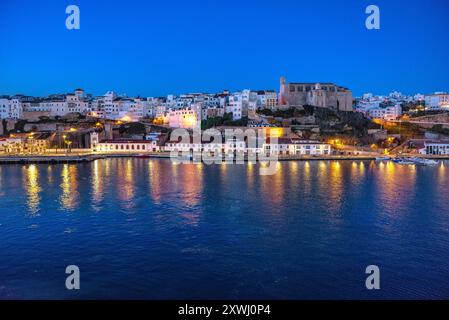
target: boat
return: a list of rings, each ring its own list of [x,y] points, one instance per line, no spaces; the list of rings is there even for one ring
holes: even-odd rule
[[[394,159],[393,161],[398,164],[403,165],[415,165],[417,164],[413,161],[409,159],[403,158],[396,158],[398,159]]]
[[[430,159],[414,157],[415,158],[410,158],[410,160],[419,165],[437,165],[438,163],[437,161]]]
[[[140,158],[142,158],[143,159],[152,157],[148,154],[140,154],[135,157]]]
[[[387,161],[391,160],[391,158],[387,156],[383,156],[385,157],[376,157],[375,161],[376,160],[377,161]]]

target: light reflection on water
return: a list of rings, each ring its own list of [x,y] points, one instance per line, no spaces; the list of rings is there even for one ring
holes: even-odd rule
[[[126,283],[133,283],[132,297],[169,298],[348,298],[371,297],[358,283],[358,270],[371,263],[379,263],[388,270],[386,285],[377,297],[449,297],[449,287],[441,286],[449,270],[449,205],[447,164],[430,167],[402,166],[390,162],[330,161],[284,162],[277,164],[278,172],[272,176],[259,176],[259,164],[230,165],[174,164],[167,160],[154,160],[121,158],[103,160],[85,164],[0,166],[0,282],[6,288],[15,286],[26,272],[18,271],[29,261],[36,269],[54,271],[67,255],[101,274],[117,266],[122,270],[130,269]],[[123,281],[124,275],[115,274],[99,283],[93,280],[86,285],[85,297],[104,297],[93,285],[110,288],[108,284]],[[57,284],[48,291],[43,282],[29,292],[48,292],[49,297],[66,297],[69,293],[59,291]],[[403,273],[404,268],[415,273],[416,283],[402,282],[410,276]],[[112,290],[107,297],[122,297],[120,292]],[[18,297],[27,296],[19,289],[14,292]],[[419,269],[426,270],[426,274],[418,274]],[[163,294],[155,288],[165,287]],[[341,279],[335,278],[336,273],[343,275]],[[15,255],[16,249],[21,250],[21,255]],[[9,285],[8,278],[16,279]]]
[[[244,170],[245,175],[232,180],[234,182],[243,180],[249,188],[257,188],[261,198],[265,199],[276,205],[282,204],[285,199],[286,188],[301,190],[306,194],[316,194],[325,197],[331,211],[339,211],[342,207],[342,198],[346,184],[350,184],[357,188],[365,181],[367,174],[375,173],[379,200],[388,207],[406,203],[414,193],[418,168],[414,166],[400,166],[391,162],[381,163],[357,161],[350,162],[330,161],[314,161],[277,163],[277,174],[270,176],[259,176],[259,168],[257,164],[234,165],[224,164],[213,166],[219,170],[218,182],[225,185],[231,181],[227,173],[231,165]],[[210,166],[202,164],[174,164],[158,160],[144,162],[134,159],[116,159],[90,163],[89,172],[83,176],[90,182],[90,201],[97,205],[111,197],[117,197],[124,209],[132,210],[137,188],[143,178],[147,180],[148,199],[157,204],[163,203],[165,194],[170,194],[173,189],[179,190],[178,199],[187,207],[193,207],[200,204],[203,191],[205,170]],[[27,206],[31,214],[39,210],[42,199],[42,184],[52,186],[59,176],[59,201],[61,210],[76,210],[79,206],[81,196],[85,202],[86,193],[80,194],[80,177],[77,164],[65,164],[60,166],[47,166],[44,173],[44,166],[30,165],[22,167],[21,178],[27,197]],[[442,162],[437,168],[436,184],[443,186],[447,183],[448,177],[446,165]],[[15,181],[10,178],[4,182],[1,166],[0,169],[0,195],[5,194],[6,185]],[[111,170],[117,173],[110,181]],[[109,190],[111,182],[115,189]],[[43,181],[41,176],[45,176],[47,181]]]
[[[26,190],[27,194],[28,201],[27,201],[30,214],[36,214],[39,208],[41,200],[40,193],[42,190],[39,179],[39,173],[38,169],[36,165],[33,164],[22,168],[26,172],[23,174],[24,188]]]
[[[79,204],[78,178],[78,166],[74,164],[64,164],[62,168],[61,175],[61,182],[60,186],[61,190],[60,199],[60,203],[63,209],[68,210],[72,210],[72,211],[77,209]]]

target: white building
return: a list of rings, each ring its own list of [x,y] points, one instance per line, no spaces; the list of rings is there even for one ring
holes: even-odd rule
[[[189,107],[183,108],[169,111],[168,116],[168,123],[171,128],[180,128],[189,129],[198,128],[201,124],[201,108],[198,106],[193,106]]]
[[[99,141],[98,135],[99,134],[95,132],[91,134],[91,148],[92,152],[99,153],[122,154],[137,154],[153,152],[161,152],[160,148],[158,145],[157,141],[139,140],[109,140]]]
[[[235,153],[239,153],[243,154],[247,151],[245,142],[236,139],[232,139],[228,140],[224,143],[218,142],[194,142],[191,138],[189,142],[183,141],[176,141],[170,140],[165,144],[164,149],[167,152],[190,153],[198,153],[202,152],[211,155],[211,154],[218,155],[234,155]]]
[[[400,105],[396,105],[394,106],[393,106],[382,108],[381,107],[369,109],[367,112],[368,113],[370,117],[377,119],[381,119],[389,121],[397,120],[402,114],[402,108]]]
[[[67,109],[68,113],[87,113],[90,111],[89,104],[85,99],[84,96],[84,90],[80,89],[76,89],[74,94],[67,94],[66,97]]]
[[[272,143],[268,137],[266,142],[263,146],[263,150],[264,154],[293,156],[302,155],[331,155],[331,145],[317,141],[306,140],[302,140],[297,138],[278,138],[276,143]]]
[[[424,143],[424,148],[423,148],[419,150],[420,154],[429,155],[449,155],[449,141],[429,141]]]
[[[19,119],[22,117],[23,113],[23,108],[22,104],[19,99],[0,99],[0,119]]]
[[[227,106],[226,107],[226,113],[232,113],[232,117],[234,121],[237,120],[241,119],[243,116],[243,98],[240,94],[237,94],[229,96],[229,101]]]
[[[425,96],[425,101],[426,109],[430,110],[434,110],[449,109],[449,94],[441,92],[437,92],[437,93]]]

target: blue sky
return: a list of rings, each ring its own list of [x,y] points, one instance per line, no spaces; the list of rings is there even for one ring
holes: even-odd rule
[[[396,89],[405,93],[429,93],[435,91],[449,91],[449,0],[350,0],[346,1],[328,0],[226,0],[117,1],[95,0],[0,0],[0,94],[13,94],[46,95],[51,93],[71,91],[77,87],[83,87],[88,92],[99,94],[112,90],[130,95],[157,96],[190,92],[216,92],[225,89],[278,89],[279,77],[283,75],[291,82],[333,82],[351,88],[356,95],[366,92],[385,94]],[[375,31],[365,29],[365,8],[371,4],[379,5],[381,12],[381,30]],[[81,12],[81,30],[70,30],[65,29],[65,7],[70,4],[78,5]]]

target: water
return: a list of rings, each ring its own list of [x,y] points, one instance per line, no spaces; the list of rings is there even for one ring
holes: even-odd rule
[[[257,165],[174,165],[168,160],[128,159],[106,159],[87,164],[45,165],[0,165],[0,298],[18,299],[133,298],[166,299],[307,299],[311,298],[414,299],[449,299],[449,162],[433,167],[402,166],[390,163],[340,161],[286,162],[279,164],[277,175],[260,177]],[[365,268],[373,263],[381,269],[381,291],[368,291],[365,287]],[[65,290],[65,267],[72,264],[79,266],[81,273],[81,291]]]

